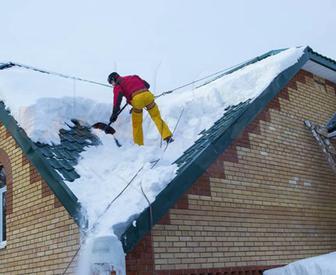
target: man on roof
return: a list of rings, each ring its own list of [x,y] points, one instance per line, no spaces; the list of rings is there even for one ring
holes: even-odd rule
[[[144,145],[142,124],[143,118],[143,109],[146,108],[155,124],[163,140],[169,143],[173,141],[172,137],[172,133],[162,118],[158,107],[154,100],[154,95],[149,90],[150,85],[147,82],[136,75],[125,76],[121,77],[118,73],[114,72],[108,76],[108,83],[113,86],[114,99],[113,110],[110,120],[110,122],[114,122],[117,120],[123,95],[131,106],[132,104],[132,116],[133,138],[135,144]]]

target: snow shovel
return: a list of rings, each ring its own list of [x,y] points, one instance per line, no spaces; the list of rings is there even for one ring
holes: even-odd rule
[[[109,126],[111,125],[111,122],[108,124],[102,122],[98,122],[94,124],[93,123],[92,128],[99,129],[103,131],[107,134],[109,134],[113,135],[117,132],[116,131],[113,127]]]
[[[93,124],[92,127],[93,128],[102,130],[107,134],[111,134],[113,137],[115,142],[118,147],[121,147],[121,145],[117,138],[114,135],[115,131],[116,132],[114,128],[110,126],[111,124],[111,122],[108,124],[100,122]]]
[[[120,147],[121,147],[121,145],[120,143],[114,135],[116,132],[116,130],[112,127],[111,126],[112,122],[111,122],[107,124],[102,122],[98,122],[93,125],[92,124],[92,128],[103,130],[106,134],[111,134],[113,137],[115,141],[117,146]],[[128,104],[127,102],[118,113],[118,115],[125,109]]]

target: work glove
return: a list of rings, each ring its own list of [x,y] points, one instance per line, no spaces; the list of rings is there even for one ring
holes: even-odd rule
[[[116,121],[118,117],[118,113],[113,112],[110,118],[110,123],[112,123]]]

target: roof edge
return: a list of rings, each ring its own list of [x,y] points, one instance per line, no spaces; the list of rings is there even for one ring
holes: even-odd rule
[[[63,181],[56,171],[45,162],[37,147],[26,134],[24,130],[20,127],[17,122],[10,113],[6,110],[6,106],[4,102],[0,100],[0,120],[22,150],[23,152],[35,167],[41,175],[49,187],[71,216],[77,224],[81,227],[83,223],[84,216],[82,214],[82,210],[77,198],[67,186]]]
[[[212,143],[200,153],[197,159],[193,162],[181,173],[170,182],[165,189],[160,192],[153,203],[140,214],[136,221],[136,227],[130,225],[121,238],[125,252],[131,251],[138,241],[148,233],[151,229],[166,213],[170,208],[174,206],[177,201],[207,169],[229,146],[242,132],[248,124],[252,122],[267,105],[288,83],[299,71],[310,58],[309,51],[310,47],[306,47],[303,54],[297,62],[278,75],[269,85],[247,108],[231,125],[225,133]],[[255,58],[255,62],[260,61]],[[153,223],[149,223],[152,219]]]
[[[309,59],[317,63],[334,71],[336,71],[336,61],[332,59],[322,55],[316,52],[311,48],[309,46],[305,49],[309,55]]]

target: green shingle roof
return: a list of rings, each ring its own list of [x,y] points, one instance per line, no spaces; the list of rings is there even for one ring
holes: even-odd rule
[[[68,125],[70,129],[60,129],[60,135],[61,143],[57,145],[51,145],[36,143],[37,146],[42,155],[49,164],[53,168],[60,173],[65,181],[69,181],[71,182],[80,177],[75,170],[74,167],[78,162],[80,155],[85,149],[85,147],[92,146],[97,146],[100,142],[97,136],[93,135],[88,126],[82,126],[77,123],[73,125]]]
[[[230,106],[224,110],[223,109],[224,115],[220,119],[215,122],[213,126],[209,129],[200,133],[201,137],[189,148],[185,151],[181,157],[174,162],[178,165],[177,174],[183,173],[184,169],[191,163],[196,160],[199,155],[214,141],[223,135],[223,134],[235,121],[246,109],[249,104],[250,104],[251,100],[247,100],[247,101],[239,103],[238,105]]]

